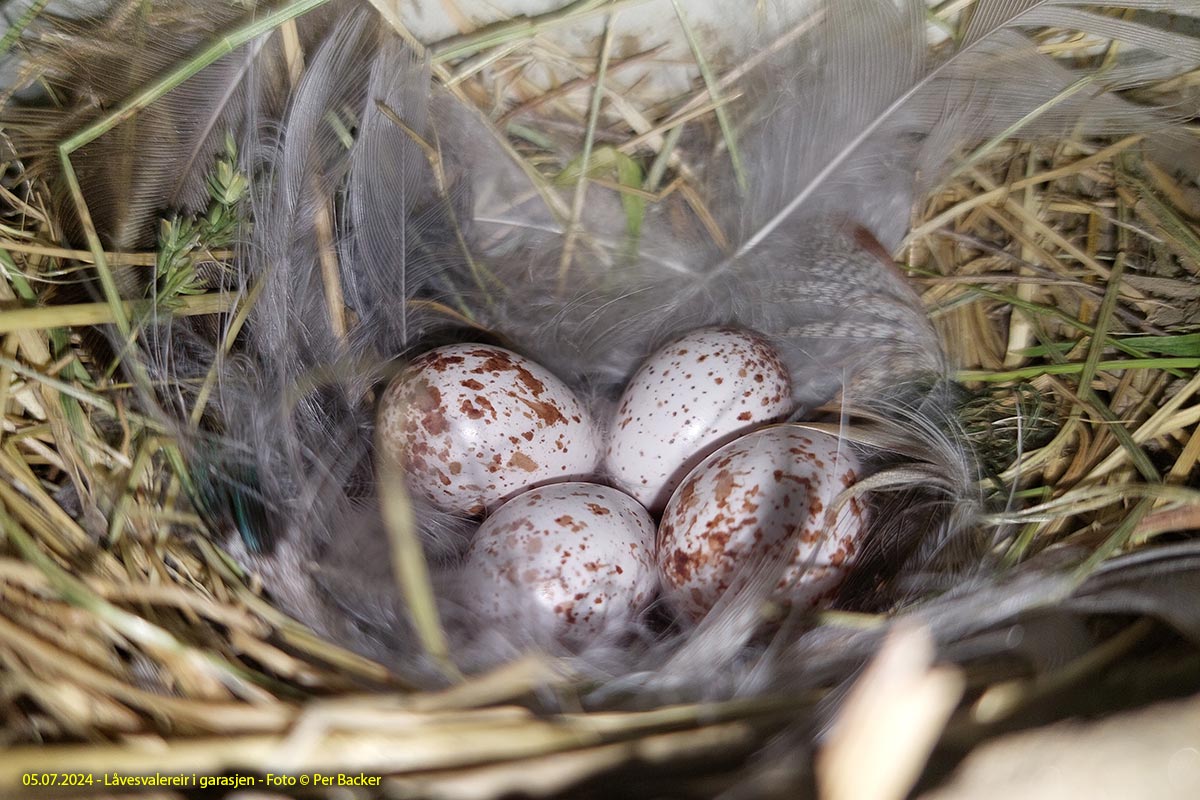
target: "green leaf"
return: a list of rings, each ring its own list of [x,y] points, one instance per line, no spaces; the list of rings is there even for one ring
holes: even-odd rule
[[[1147,353],[1183,357],[1200,357],[1200,333],[1195,334],[1183,334],[1168,336],[1145,336],[1123,337],[1122,341],[1127,344],[1133,345]]]
[[[1188,358],[1200,357],[1200,333],[1163,336],[1136,336],[1112,337],[1109,343],[1123,345],[1148,355],[1161,355]],[[1079,343],[1067,341],[1025,348],[1020,351],[1020,355],[1031,358],[1044,357],[1053,352],[1065,354]]]
[[[594,149],[588,162],[587,175],[589,179],[616,174],[618,150],[609,146]],[[571,186],[579,181],[583,171],[582,154],[571,161],[554,179],[555,184],[561,186]]]
[[[621,192],[621,200],[625,213],[629,235],[634,239],[638,238],[644,220],[646,199],[638,194],[644,181],[644,173],[637,161],[613,147],[601,147],[593,150],[587,166],[587,179],[610,178],[623,187],[627,187],[633,191]],[[579,181],[583,172],[582,155],[570,162],[554,179],[555,184],[561,186],[571,186]]]
[[[623,192],[621,198],[625,212],[629,234],[635,239],[639,237],[645,213],[646,203],[645,198],[633,192]],[[629,156],[616,150],[617,179],[619,184],[640,191],[643,182],[644,176],[641,166]]]
[[[511,135],[525,140],[545,150],[549,150],[553,149],[553,143],[551,139],[540,132],[533,128],[515,123],[510,123],[507,127],[507,133]]]

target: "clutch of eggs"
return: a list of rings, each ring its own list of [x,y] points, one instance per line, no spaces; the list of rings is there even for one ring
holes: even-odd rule
[[[753,588],[765,599],[797,607],[812,606],[831,596],[846,575],[864,529],[864,510],[859,499],[838,500],[862,469],[838,438],[785,425],[761,426],[785,417],[792,409],[791,379],[770,341],[752,332],[729,327],[693,331],[650,355],[620,397],[605,443],[588,410],[565,383],[533,361],[499,347],[469,343],[438,348],[415,359],[384,393],[379,408],[379,441],[386,454],[404,465],[410,486],[442,509],[469,514],[488,513],[462,561],[462,599],[484,622],[513,625],[575,645],[630,629],[659,591],[682,622],[698,621],[729,591]],[[591,483],[601,462],[615,488]],[[663,514],[658,529],[648,511]]]

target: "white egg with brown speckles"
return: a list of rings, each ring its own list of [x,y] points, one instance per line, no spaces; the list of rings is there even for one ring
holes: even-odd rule
[[[694,331],[661,348],[643,364],[625,389],[610,427],[605,459],[606,469],[613,482],[655,512],[660,511],[686,473],[717,447],[763,423],[781,420],[792,410],[792,390],[787,369],[769,341],[754,332],[731,328],[710,328]]]
[[[655,526],[647,512],[631,498],[611,488],[596,484],[573,482],[540,487],[512,498],[482,524],[466,554],[462,571],[465,604],[475,616],[506,631],[522,627],[536,639],[546,635],[568,644],[578,645],[627,631],[652,600],[657,584],[653,553]]]
[[[404,465],[409,485],[442,509],[475,514],[497,507],[506,499],[531,487],[551,482],[591,477],[600,458],[600,435],[587,409],[565,384],[541,366],[511,351],[488,345],[464,344],[440,347],[415,358],[402,375],[393,381],[381,399],[378,415],[378,438],[385,455]]]
[[[856,456],[835,436],[787,425],[768,427],[739,438],[715,452],[689,474],[673,495],[662,517],[657,538],[657,557],[665,598],[684,618],[696,621],[705,615],[728,590],[750,584],[765,575],[775,584],[764,589],[764,599],[798,608],[813,608],[832,597],[848,573],[855,555],[861,548],[867,515],[861,499],[849,495],[838,504],[840,494],[857,482],[862,468]]]

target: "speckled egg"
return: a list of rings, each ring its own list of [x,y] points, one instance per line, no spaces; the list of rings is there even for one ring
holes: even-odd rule
[[[793,406],[789,373],[771,344],[757,333],[731,328],[711,328],[694,331],[659,350],[642,365],[623,393],[609,431],[604,465],[613,482],[657,514],[688,471],[721,444],[760,424],[785,418]]]
[[[536,638],[546,633],[572,645],[626,630],[651,601],[658,582],[652,553],[656,527],[646,511],[631,498],[611,488],[590,483],[572,482],[540,487],[514,497],[488,518],[478,531],[466,555],[462,575],[470,610],[485,620],[511,629],[515,624]]]
[[[601,446],[598,431],[586,408],[563,382],[534,362],[502,348],[476,344],[441,346],[420,356],[388,387],[381,400],[378,417],[380,446],[405,466],[410,486],[442,509],[477,514],[530,487],[550,482],[591,477],[599,461]]]
[[[657,559],[666,598],[677,611],[694,622],[706,614],[730,587],[741,586],[749,569],[774,570],[779,579],[767,599],[797,607],[814,607],[831,598],[845,577],[860,546],[866,523],[866,509],[859,498],[850,498],[835,509],[835,499],[858,479],[861,469],[858,459],[837,437],[788,425],[768,427],[739,438],[715,452],[687,476],[669,501],[658,530]]]

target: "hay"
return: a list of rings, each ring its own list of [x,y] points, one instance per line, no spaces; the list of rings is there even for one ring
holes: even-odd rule
[[[253,580],[205,538],[202,523],[180,500],[183,474],[171,439],[129,408],[126,392],[91,361],[72,328],[110,323],[131,337],[135,321],[163,303],[121,301],[112,266],[157,267],[161,252],[105,252],[92,230],[87,252],[60,248],[49,199],[6,179],[0,231],[0,593],[0,795],[35,796],[21,781],[29,773],[388,775],[383,785],[353,790],[364,795],[486,797],[512,790],[547,796],[588,786],[705,797],[736,780],[744,761],[790,722],[808,715],[826,693],[619,713],[542,713],[549,692],[558,708],[571,707],[579,680],[552,662],[532,658],[429,694],[404,685],[384,668],[317,638],[269,606]],[[987,475],[983,489],[1007,509],[988,518],[997,548],[1013,566],[1056,546],[1078,546],[1090,553],[1079,579],[1116,553],[1155,545],[1200,526],[1200,492],[1190,487],[1200,452],[1200,334],[1192,333],[1200,316],[1200,193],[1135,153],[1138,136],[1115,141],[993,142],[964,155],[954,177],[918,208],[899,261],[910,270],[973,395],[962,411]],[[567,59],[537,34],[583,16],[616,16],[626,4],[583,0],[541,17],[501,23],[428,46],[436,77],[461,98],[491,110],[531,175],[575,187],[566,218],[577,220],[591,183],[624,194],[627,214],[676,192],[720,238],[679,142],[682,123],[716,126],[736,164],[736,131],[722,111],[746,67],[715,75],[694,38],[688,38],[703,77],[694,91],[663,104],[613,92],[605,75],[657,57],[653,51],[617,58],[607,37],[593,64]],[[1161,653],[1180,648],[1157,625],[1131,619],[1087,658],[1031,678],[983,665],[945,683],[922,661],[902,673],[954,706],[964,680],[969,690],[947,727],[934,702],[928,718],[930,745],[943,732],[943,752],[961,752],[1135,655],[1148,641]],[[59,147],[69,177],[71,153],[226,53],[263,32],[281,30],[322,0],[302,0],[282,7],[168,74]],[[108,302],[49,307],[38,300],[85,264],[101,275]],[[900,753],[901,724],[891,739],[898,764],[881,791],[902,798],[925,765],[927,750]],[[522,77],[529,54],[569,62],[578,75],[544,92]],[[203,291],[172,296],[172,314],[209,314],[233,309],[229,296]],[[1063,58],[1096,58],[1104,43],[1044,32],[1044,49]],[[1195,650],[1185,660],[1141,666],[1166,686],[1195,686]],[[794,774],[765,771],[756,787],[765,794],[794,792]],[[192,268],[230,258],[221,242],[179,261]],[[19,33],[41,9],[37,4],[5,34],[0,50],[20,46]],[[389,4],[379,3],[380,16],[406,40],[418,44]],[[936,11],[939,26],[954,33],[960,2]],[[1200,79],[1196,72],[1160,86],[1164,99]],[[871,617],[829,612],[828,623],[871,626]],[[841,747],[890,756],[866,735]],[[421,629],[429,652],[443,650],[435,622]],[[72,796],[110,794],[99,778]],[[87,200],[72,180],[73,201],[86,220]],[[852,783],[829,787],[829,796],[855,796]],[[297,786],[258,784],[258,790],[295,793]],[[525,124],[534,114],[553,138]],[[419,597],[420,574],[405,581]],[[37,796],[66,794],[61,784]],[[564,157],[563,140],[581,149]]]

